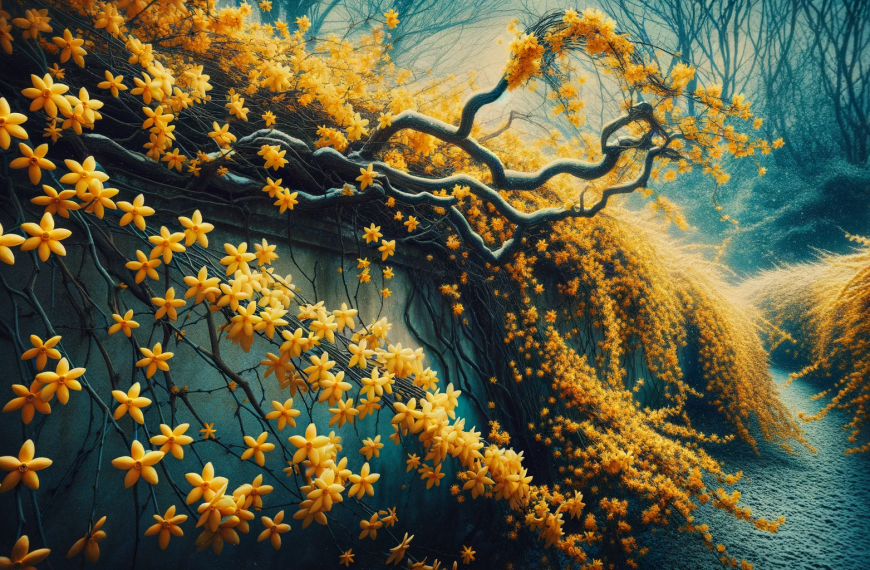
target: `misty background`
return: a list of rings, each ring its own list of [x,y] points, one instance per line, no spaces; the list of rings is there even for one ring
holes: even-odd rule
[[[783,263],[813,259],[820,250],[844,253],[851,249],[844,233],[870,235],[870,3],[865,0],[592,0],[579,4],[551,0],[272,0],[271,12],[258,12],[263,22],[292,21],[305,14],[312,22],[311,35],[362,33],[382,20],[384,11],[397,10],[401,23],[391,32],[392,58],[399,66],[412,70],[420,83],[431,77],[474,75],[480,88],[498,80],[506,61],[510,36],[506,26],[516,18],[524,27],[551,10],[599,8],[615,20],[619,31],[629,34],[650,57],[657,59],[664,74],[676,63],[690,64],[699,71],[688,88],[721,83],[723,100],[743,93],[765,124],[754,134],[772,141],[782,137],[785,146],[771,153],[727,162],[731,179],[721,187],[698,169],[671,182],[656,182],[652,188],[681,207],[692,229],[676,231],[689,242],[720,246],[719,259],[742,275]],[[481,117],[483,126],[495,131],[514,113],[511,129],[539,137],[556,128],[568,139],[577,134],[565,120],[548,114],[543,92],[515,94],[488,108]],[[617,116],[619,95],[615,87],[592,76],[581,89],[589,130]],[[631,197],[629,207],[643,207],[644,199]],[[768,169],[764,177],[758,175],[759,166]]]

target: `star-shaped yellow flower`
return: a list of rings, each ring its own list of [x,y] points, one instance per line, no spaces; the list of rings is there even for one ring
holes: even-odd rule
[[[146,276],[154,280],[159,280],[159,273],[154,269],[163,263],[160,259],[149,259],[141,250],[137,250],[136,253],[138,261],[130,261],[125,264],[126,268],[137,272],[135,278],[135,283],[141,283]]]
[[[51,408],[49,403],[41,399],[40,392],[42,385],[39,381],[34,380],[29,389],[25,385],[13,384],[11,387],[17,397],[9,401],[3,408],[3,412],[9,412],[21,409],[21,415],[22,421],[26,426],[31,422],[36,411],[46,415],[51,413]]]
[[[55,336],[43,342],[37,335],[31,335],[30,340],[34,347],[24,352],[21,356],[21,360],[28,360],[33,358],[37,359],[36,364],[38,371],[44,370],[48,357],[58,361],[61,357],[61,353],[53,347],[63,338],[59,335]]]
[[[187,481],[193,488],[189,493],[186,499],[186,504],[191,504],[203,498],[206,501],[211,501],[214,497],[216,492],[227,485],[227,479],[223,477],[215,477],[215,471],[212,463],[208,462],[204,467],[201,475],[194,473],[187,473],[185,477]]]
[[[82,47],[84,39],[74,37],[69,29],[65,29],[62,37],[53,37],[52,39],[55,45],[61,49],[60,62],[64,63],[72,57],[75,63],[80,67],[84,67],[85,65],[83,56],[87,55],[87,51]]]
[[[284,511],[282,510],[272,519],[265,516],[260,517],[265,529],[258,537],[258,542],[269,539],[273,547],[277,550],[281,548],[281,539],[280,534],[288,532],[291,528],[290,525],[282,523],[284,516]]]
[[[68,199],[76,195],[75,190],[64,190],[58,193],[53,187],[46,185],[41,185],[46,196],[38,196],[31,199],[31,203],[45,207],[45,212],[53,215],[58,214],[65,218],[69,218],[69,210],[78,210],[81,205]]]
[[[165,294],[165,298],[155,297],[150,300],[158,309],[155,314],[155,320],[160,320],[163,316],[167,316],[172,321],[177,320],[177,309],[183,307],[186,303],[184,299],[176,299],[175,294],[174,287],[170,287]]]
[[[153,466],[161,460],[164,456],[164,452],[158,451],[150,451],[146,453],[144,448],[138,440],[134,440],[131,447],[131,455],[119,457],[112,461],[112,465],[118,469],[127,471],[125,478],[125,488],[129,488],[137,482],[140,476],[149,483],[155,485],[158,483],[158,475],[156,470]]]
[[[209,223],[203,222],[202,216],[199,210],[196,210],[190,218],[184,217],[178,217],[179,222],[185,229],[184,233],[185,239],[185,245],[189,247],[196,241],[204,248],[208,248],[208,239],[206,234],[214,229],[213,225]]]
[[[292,427],[296,427],[295,418],[301,414],[300,410],[293,409],[293,399],[289,398],[282,404],[277,401],[272,401],[273,411],[266,415],[266,419],[272,420],[277,418],[279,431],[282,431],[286,425],[290,425]]]
[[[129,412],[130,416],[139,424],[144,424],[144,416],[140,408],[146,407],[152,403],[150,399],[139,396],[141,387],[139,382],[135,382],[126,393],[120,390],[113,390],[112,395],[120,404],[116,409],[113,416],[116,421]]]
[[[144,231],[146,227],[145,217],[153,215],[156,211],[152,208],[144,205],[144,194],[139,194],[134,199],[133,203],[122,201],[118,201],[117,206],[125,213],[119,222],[119,226],[124,226],[132,222],[139,230]]]
[[[77,379],[86,372],[85,368],[78,368],[70,369],[69,364],[66,358],[61,358],[58,364],[55,372],[43,372],[37,375],[35,379],[46,386],[41,390],[40,397],[45,401],[49,401],[56,392],[59,403],[66,405],[69,399],[69,390],[81,391],[82,387],[80,383]]]
[[[119,91],[125,91],[129,88],[123,84],[124,75],[114,76],[108,69],[103,73],[106,80],[98,84],[97,87],[101,89],[109,89],[113,97],[119,97]]]
[[[41,219],[39,225],[32,223],[25,223],[21,225],[21,228],[32,237],[28,238],[21,246],[21,251],[28,251],[36,249],[39,257],[43,262],[47,261],[52,252],[60,256],[66,256],[66,251],[61,241],[71,236],[73,232],[64,228],[59,228],[55,229],[54,219],[52,214],[46,212]]]
[[[35,490],[39,489],[39,480],[36,472],[52,465],[52,460],[45,458],[34,458],[35,452],[35,446],[33,440],[29,439],[21,447],[17,458],[10,456],[0,457],[0,469],[8,472],[0,485],[0,493],[5,493],[15,488],[21,482],[30,489]]]
[[[157,342],[151,350],[140,346],[140,351],[145,358],[140,360],[135,364],[139,367],[147,367],[146,372],[146,377],[151,378],[158,368],[164,371],[169,371],[169,366],[166,361],[175,355],[171,352],[163,352],[161,343]]]
[[[256,440],[250,436],[244,436],[244,441],[248,448],[242,454],[240,459],[244,461],[253,456],[256,462],[259,466],[263,467],[265,463],[265,457],[264,453],[273,450],[275,446],[274,444],[265,442],[268,436],[268,432],[263,431]]]
[[[19,150],[22,156],[15,159],[9,163],[9,167],[13,169],[18,169],[27,168],[29,177],[32,184],[37,185],[41,179],[41,169],[50,170],[56,170],[55,164],[44,157],[48,151],[48,144],[39,145],[35,150],[23,143],[19,143]]]
[[[184,234],[180,232],[169,233],[171,232],[163,225],[160,230],[160,235],[154,236],[148,238],[151,243],[156,245],[149,254],[149,259],[156,259],[162,256],[164,263],[168,264],[172,261],[173,252],[183,252],[186,248],[179,242],[184,238]]]
[[[161,550],[165,550],[168,546],[171,536],[175,536],[179,537],[183,536],[183,531],[177,526],[186,521],[188,517],[187,515],[175,515],[176,508],[173,504],[167,510],[163,517],[156,514],[152,516],[156,523],[150,527],[145,532],[145,536],[149,536],[158,535],[158,544]]]
[[[359,181],[361,190],[365,190],[366,187],[373,184],[374,180],[379,174],[373,171],[373,164],[369,163],[366,169],[360,168],[361,175],[356,178],[356,181]]]
[[[59,83],[55,84],[49,73],[46,73],[42,79],[35,75],[31,75],[33,87],[22,89],[22,94],[26,97],[32,100],[29,110],[32,112],[44,109],[46,113],[49,117],[53,118],[57,117],[57,112],[59,108],[71,111],[71,105],[63,95],[69,90],[69,86]]]
[[[189,427],[189,423],[178,424],[174,429],[165,424],[160,425],[161,434],[151,437],[150,444],[161,446],[160,450],[164,453],[171,452],[172,455],[178,459],[183,459],[184,453],[182,446],[187,445],[193,442],[193,438],[184,434]]]

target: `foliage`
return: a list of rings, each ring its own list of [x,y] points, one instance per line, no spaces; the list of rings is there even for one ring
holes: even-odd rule
[[[784,521],[757,518],[721,485],[734,485],[741,474],[728,474],[703,448],[734,439],[692,428],[689,399],[700,399],[752,446],[751,421],[768,440],[804,442],[799,429],[776,397],[750,310],[735,300],[714,268],[662,236],[665,221],[686,226],[675,205],[660,195],[652,205],[655,221],[619,208],[615,198],[698,167],[720,184],[727,180],[722,157],[753,158],[779,145],[747,134],[758,122],[742,94],[722,101],[720,85],[687,90],[696,70],[680,63],[664,74],[599,10],[553,12],[525,30],[513,23],[509,58],[502,78],[489,90],[477,91],[474,78],[419,78],[391,62],[389,33],[380,25],[356,37],[306,36],[310,20],[257,24],[250,4],[221,8],[207,0],[91,3],[13,3],[0,17],[4,61],[1,140],[14,228],[1,235],[0,259],[14,267],[15,281],[3,280],[16,316],[25,305],[34,315],[33,349],[25,349],[19,320],[3,325],[29,367],[5,411],[20,411],[26,426],[53,401],[76,407],[86,395],[104,415],[96,420],[100,452],[112,432],[130,453],[113,459],[139,509],[138,489],[177,497],[202,529],[195,546],[216,552],[239,543],[257,509],[270,509],[270,494],[280,485],[303,527],[348,519],[364,530],[354,545],[399,523],[395,506],[376,504],[381,436],[412,449],[406,464],[431,489],[457,469],[456,499],[493,499],[505,514],[510,540],[525,531],[581,567],[600,569],[604,563],[636,566],[645,552],[634,530],[678,520],[680,529],[698,534],[725,567],[739,564],[691,512],[708,502],[773,533]],[[348,303],[329,310],[317,296],[316,279],[297,266],[312,288],[312,299],[270,267],[279,257],[276,244],[250,239],[273,220],[284,218],[291,261],[296,214],[331,213],[343,253],[339,273]],[[392,343],[388,319],[358,314],[360,286],[390,298],[391,261],[418,247],[430,267],[408,278],[431,317],[438,346],[434,346],[405,312],[407,328],[458,382],[441,386],[423,351]],[[506,130],[485,140],[476,113],[506,93],[539,88],[575,131],[534,139]],[[164,482],[156,469],[198,447],[175,416],[179,400],[201,428],[205,444],[263,468],[263,474],[233,490],[212,461],[186,475],[191,493]],[[46,301],[33,288],[45,264],[59,272],[82,333],[103,359],[105,376],[74,366],[51,319],[55,278]],[[235,403],[240,431],[210,423],[200,396],[211,391],[172,380],[175,358],[200,359]],[[617,81],[624,96],[617,116],[596,133],[585,124],[578,59]],[[106,344],[120,331],[139,355],[130,383],[123,382]],[[241,216],[246,240],[210,248],[210,234],[225,211]],[[372,555],[429,569],[409,537],[385,531],[399,545]],[[68,553],[97,560],[104,519],[96,523],[96,492],[87,534]],[[144,533],[165,546],[187,519],[171,507]],[[363,465],[342,443],[366,417],[380,433],[362,442]],[[280,549],[284,510],[262,517],[260,539]],[[462,395],[490,422],[486,438],[457,414]],[[68,245],[108,294],[105,303],[66,257]],[[358,280],[346,272],[344,235],[351,226]],[[265,381],[290,392],[267,411]],[[233,362],[254,349],[262,366],[239,371]],[[680,364],[688,351],[698,360],[699,378],[688,378]],[[286,482],[270,467],[275,455],[289,456]],[[35,145],[35,121],[47,119],[46,144]],[[142,311],[158,339],[142,343]],[[341,546],[343,565],[368,556]],[[326,426],[312,421],[315,407],[333,414]],[[384,13],[386,28],[397,27],[402,14]],[[126,427],[150,436],[151,450]],[[208,333],[204,344],[192,340],[194,328]],[[31,455],[3,463],[17,470]],[[62,152],[67,173],[54,176]],[[286,443],[280,433],[287,425],[295,431]],[[474,551],[463,544],[462,558],[474,559]]]
[[[858,442],[867,421],[868,375],[870,368],[870,332],[867,315],[870,304],[870,240],[860,236],[846,235],[858,247],[856,252],[846,255],[821,254],[817,262],[789,266],[766,272],[745,284],[746,293],[760,306],[770,321],[772,345],[799,359],[809,361],[803,369],[791,375],[790,381],[803,377],[820,377],[832,382],[831,386],[815,395],[814,399],[830,400],[819,412],[811,415],[799,414],[804,421],[817,421],[827,416],[831,410],[842,410],[851,417],[844,427],[849,433],[848,441],[853,445],[846,453],[868,452],[870,444]]]

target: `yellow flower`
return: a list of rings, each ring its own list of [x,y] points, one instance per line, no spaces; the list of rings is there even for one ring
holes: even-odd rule
[[[187,445],[193,442],[193,438],[184,434],[189,427],[189,424],[183,423],[172,429],[167,424],[161,424],[160,427],[162,434],[151,437],[150,443],[161,446],[160,450],[164,453],[171,452],[173,456],[179,459],[183,459],[184,453],[182,445]]]
[[[364,519],[360,521],[359,525],[362,530],[358,538],[361,540],[367,537],[371,537],[371,539],[375,540],[377,535],[377,530],[383,527],[383,523],[379,519],[377,513],[373,513],[368,521]]]
[[[138,440],[134,440],[131,447],[131,456],[122,456],[112,460],[112,465],[119,470],[127,470],[124,483],[127,489],[137,482],[141,476],[144,480],[153,485],[158,484],[158,475],[156,469],[152,466],[159,462],[164,456],[164,452],[158,451],[150,451],[146,453],[144,448]]]
[[[124,75],[114,76],[108,69],[104,73],[106,80],[98,84],[97,87],[101,89],[109,89],[112,95],[117,98],[119,95],[119,91],[125,91],[129,88],[123,84]]]
[[[22,421],[25,425],[29,425],[33,418],[36,410],[46,415],[51,413],[51,408],[48,402],[44,401],[40,396],[40,391],[42,384],[38,381],[34,380],[29,389],[26,386],[14,384],[11,387],[17,397],[9,401],[3,408],[3,412],[9,412],[21,409],[21,415]]]
[[[395,240],[382,240],[381,245],[378,250],[382,252],[382,261],[386,260],[388,256],[394,255],[395,249]]]
[[[286,190],[280,186],[282,179],[278,179],[274,181],[271,178],[267,177],[267,185],[262,188],[263,192],[268,192],[269,196],[273,198],[278,194]]]
[[[131,270],[137,271],[135,278],[135,283],[141,283],[144,279],[146,275],[152,279],[159,280],[159,275],[155,269],[158,266],[162,263],[160,259],[149,259],[141,250],[137,250],[136,253],[138,261],[130,261],[125,264],[125,267]]]
[[[179,155],[179,149],[176,148],[170,153],[164,155],[160,160],[163,161],[168,162],[168,167],[170,170],[174,168],[179,172],[181,172],[183,163],[188,158],[184,155]]]
[[[278,258],[278,255],[274,252],[277,246],[275,245],[269,245],[264,237],[261,244],[256,244],[254,245],[257,252],[255,255],[258,262],[258,266],[266,265],[270,265],[273,260]]]
[[[163,316],[167,316],[172,321],[177,320],[177,313],[176,309],[184,306],[186,302],[182,299],[175,299],[175,294],[174,287],[170,287],[165,294],[165,298],[155,297],[151,299],[152,303],[159,308],[155,315],[155,320],[160,320]]]
[[[261,516],[261,521],[265,528],[258,537],[257,541],[260,542],[269,539],[272,545],[276,550],[280,549],[281,543],[280,534],[288,532],[291,528],[290,525],[282,523],[284,516],[284,511],[282,510],[275,516],[274,520],[265,516]]]
[[[34,348],[29,349],[21,355],[21,361],[37,358],[36,365],[39,371],[43,370],[49,357],[55,360],[61,359],[61,353],[53,347],[63,338],[59,335],[55,336],[43,342],[37,335],[31,335],[30,340]]]
[[[281,207],[279,213],[283,213],[287,210],[293,210],[295,205],[298,204],[298,192],[290,192],[289,189],[284,189],[276,194],[277,200],[273,205]]]
[[[151,251],[149,255],[149,259],[154,259],[159,258],[162,254],[163,262],[167,264],[172,261],[173,252],[183,252],[186,248],[179,242],[184,238],[184,234],[180,232],[175,232],[170,234],[169,230],[164,226],[161,226],[160,235],[148,237],[149,241],[156,246]]]
[[[225,482],[214,494],[212,498],[198,507],[198,511],[201,515],[197,523],[196,527],[206,524],[209,531],[213,532],[217,532],[223,517],[234,514],[236,510],[236,505],[232,497],[225,495],[227,485]]]
[[[133,95],[142,95],[143,102],[149,106],[152,100],[162,101],[165,94],[162,88],[162,80],[157,78],[152,79],[149,73],[142,73],[143,79],[133,78],[134,84],[137,86],[129,92]]]
[[[88,156],[81,164],[71,159],[65,159],[64,163],[71,172],[61,177],[60,182],[66,184],[76,184],[75,189],[78,196],[82,198],[88,190],[98,190],[102,183],[108,181],[109,177],[107,174],[96,169],[96,162],[93,156]]]
[[[348,567],[354,562],[354,555],[351,548],[341,554],[339,558],[339,564],[342,564]]]
[[[60,62],[65,63],[71,56],[79,67],[84,67],[84,60],[83,56],[88,52],[82,47],[84,39],[74,37],[69,29],[65,29],[62,37],[56,37],[52,38],[54,44],[61,48]]]
[[[125,313],[124,318],[117,314],[112,315],[115,324],[111,325],[108,330],[108,334],[113,334],[121,330],[122,330],[127,337],[131,337],[132,329],[138,328],[140,326],[136,321],[132,320],[133,314],[133,310],[131,309]]]
[[[275,446],[274,444],[265,442],[268,436],[268,432],[263,431],[256,440],[250,436],[244,436],[244,441],[248,448],[242,454],[240,459],[244,461],[253,456],[257,464],[261,467],[263,467],[265,462],[265,457],[264,453],[273,450]]]
[[[183,278],[184,282],[189,288],[185,295],[185,298],[195,297],[195,304],[198,304],[207,299],[211,303],[213,303],[216,295],[220,293],[218,286],[220,282],[218,277],[209,278],[207,267],[203,266],[198,273],[197,277],[187,276]]]
[[[365,188],[373,183],[375,176],[376,178],[379,174],[373,171],[373,164],[369,163],[366,169],[360,168],[361,175],[354,180],[361,182],[361,190],[365,190]]]
[[[213,123],[213,131],[208,133],[209,137],[214,139],[217,144],[222,147],[228,147],[233,142],[237,140],[234,134],[228,132],[229,124],[225,124],[222,128],[215,120]]]
[[[379,124],[379,128],[384,129],[392,124],[393,117],[392,113],[388,112],[386,113],[381,113],[378,119]]]
[[[467,479],[463,487],[463,490],[467,490],[471,489],[472,493],[472,498],[476,498],[485,492],[485,485],[493,485],[495,484],[493,480],[486,476],[488,469],[487,465],[476,471],[470,470],[465,473]]]
[[[263,508],[263,502],[262,497],[269,494],[273,491],[273,487],[269,485],[262,485],[263,475],[259,473],[251,484],[245,484],[236,489],[232,494],[237,503],[242,505],[246,509],[252,505],[258,509]]]
[[[383,271],[383,277],[388,280],[392,278],[394,275],[393,269],[390,267],[386,267]]]
[[[5,493],[15,488],[21,482],[30,489],[35,490],[39,489],[39,480],[36,472],[52,465],[52,460],[45,458],[34,458],[35,446],[33,440],[29,439],[21,446],[17,459],[11,456],[0,457],[0,469],[8,472],[0,485],[0,493]]]
[[[41,185],[46,196],[38,196],[30,200],[36,205],[45,206],[45,212],[53,215],[58,214],[65,218],[69,218],[69,210],[78,210],[80,205],[68,199],[76,195],[75,190],[64,190],[59,193],[52,187],[47,185]]]
[[[244,242],[237,247],[227,243],[224,244],[224,249],[228,255],[221,259],[220,263],[227,266],[226,273],[227,276],[233,275],[237,270],[241,270],[243,274],[250,275],[250,269],[247,263],[257,258],[255,254],[247,252],[248,243]]]
[[[364,233],[363,237],[367,243],[375,242],[379,240],[383,235],[380,231],[381,227],[372,223],[368,228],[364,228]]]
[[[386,20],[386,24],[389,29],[394,29],[398,25],[400,21],[398,17],[398,13],[392,9],[387,12],[383,14]]]
[[[191,218],[183,217],[178,218],[179,222],[185,229],[184,233],[185,239],[185,245],[189,247],[196,241],[204,248],[208,248],[208,239],[206,235],[214,229],[214,225],[202,221],[202,215],[198,209],[193,214]]]
[[[230,110],[229,113],[241,120],[247,121],[247,114],[250,110],[244,106],[245,99],[236,94],[234,94],[231,101],[224,106]]]
[[[227,485],[227,479],[223,477],[215,477],[214,467],[212,463],[208,461],[203,468],[201,475],[194,473],[187,473],[185,477],[187,481],[193,488],[189,493],[186,499],[188,505],[194,503],[202,498],[206,501],[211,501],[219,490]]]
[[[209,423],[204,423],[204,429],[199,430],[203,435],[203,439],[215,439],[214,435],[216,431],[213,426],[214,426],[214,422]]]
[[[57,118],[58,107],[71,112],[71,105],[63,95],[69,90],[69,86],[59,83],[55,84],[49,73],[46,73],[42,79],[35,75],[30,75],[34,87],[26,88],[21,92],[24,96],[32,100],[29,110],[32,112],[44,109],[47,115],[52,118]]]
[[[463,545],[461,555],[464,564],[469,564],[475,560],[474,554],[477,553],[469,546]]]
[[[43,262],[47,261],[52,252],[61,256],[66,256],[66,251],[60,241],[69,237],[72,233],[70,230],[61,228],[55,229],[53,216],[49,213],[44,213],[39,225],[32,223],[23,223],[20,228],[33,237],[28,238],[21,246],[21,251],[28,251],[36,249],[39,257]]]
[[[27,121],[27,117],[19,113],[12,113],[8,102],[5,97],[0,97],[0,148],[5,149],[9,148],[12,136],[21,139],[28,139],[27,133],[20,125]]]
[[[42,372],[35,377],[35,380],[46,385],[40,392],[40,397],[45,401],[49,401],[55,392],[57,393],[58,401],[65,405],[69,399],[69,390],[80,391],[82,388],[81,383],[75,379],[80,377],[86,372],[86,368],[75,368],[70,370],[68,360],[62,357],[59,361],[55,372]]]
[[[404,557],[405,553],[409,547],[412,539],[413,541],[414,535],[408,537],[408,533],[405,533],[404,537],[401,543],[395,547],[391,549],[391,554],[385,563],[390,565],[391,561],[394,565],[398,565]]]
[[[23,156],[16,158],[9,163],[9,167],[13,169],[18,169],[27,168],[29,177],[32,184],[37,185],[41,178],[41,169],[52,170],[56,169],[55,164],[44,157],[48,151],[48,144],[39,145],[35,150],[23,143],[19,143],[19,151]]]
[[[161,550],[165,550],[168,546],[171,536],[183,537],[183,531],[177,526],[186,521],[188,517],[187,515],[175,515],[176,508],[173,504],[167,510],[163,517],[156,514],[152,516],[156,523],[150,527],[145,532],[145,536],[159,535],[158,540],[158,544]]]
[[[429,466],[425,464],[421,470],[421,479],[426,480],[426,488],[430,489],[433,485],[440,486],[440,482],[446,474],[440,472],[442,465],[439,463],[434,470]]]
[[[43,138],[51,138],[53,143],[56,143],[58,138],[62,138],[62,129],[57,126],[57,119],[52,119],[44,130]]]
[[[39,563],[45,559],[50,553],[50,549],[45,548],[36,550],[28,554],[29,546],[29,540],[27,535],[22,535],[16,542],[9,557],[0,557],[0,567],[5,568],[13,568],[23,570],[35,570],[34,565]]]
[[[67,554],[66,558],[70,559],[78,555],[84,550],[84,555],[88,562],[94,564],[99,560],[100,551],[98,543],[106,537],[106,533],[100,529],[105,522],[107,517],[103,515],[96,523],[87,535],[76,542],[70,549]]]
[[[367,127],[369,123],[369,119],[362,119],[359,113],[355,113],[348,121],[347,132],[348,133],[347,138],[351,142],[359,140],[364,136],[368,135]]]
[[[310,19],[306,16],[302,16],[296,18],[295,22],[301,32],[304,33],[310,28],[311,24]]]
[[[337,422],[340,429],[346,422],[352,424],[355,418],[360,412],[354,405],[353,399],[344,400],[338,399],[336,408],[330,408],[328,411],[334,415],[330,420],[328,425],[331,427]],[[343,374],[342,370],[339,374]]]
[[[171,352],[163,352],[161,343],[157,342],[152,350],[140,346],[140,352],[146,357],[135,363],[139,367],[147,367],[146,374],[146,378],[151,378],[158,368],[164,371],[169,371],[169,366],[166,361],[175,355]],[[134,386],[138,386],[137,382]]]
[[[372,456],[379,457],[380,451],[384,446],[384,444],[380,443],[381,435],[376,435],[374,439],[370,438],[363,439],[363,447],[358,451],[365,456],[367,461],[371,460]]]
[[[408,229],[409,233],[413,232],[419,224],[418,220],[413,216],[409,216],[408,219],[404,224]]]
[[[370,467],[367,461],[362,467],[359,475],[352,474],[348,477],[348,481],[352,483],[351,487],[348,494],[349,497],[355,497],[362,499],[364,495],[374,496],[373,483],[379,480],[380,474],[374,473],[370,473]]]
[[[283,405],[277,401],[272,401],[272,405],[274,410],[266,415],[266,419],[272,420],[277,418],[279,431],[282,431],[286,425],[290,425],[292,427],[296,427],[295,417],[297,417],[301,414],[300,410],[293,409],[293,399],[290,398],[285,401]]]
[[[140,230],[144,231],[146,227],[145,217],[153,215],[156,211],[152,208],[144,205],[144,194],[137,195],[132,204],[125,201],[118,201],[117,206],[125,213],[120,220],[119,225],[124,226],[128,224],[132,221]]]
[[[304,437],[299,435],[292,436],[287,440],[293,445],[298,448],[293,457],[293,462],[297,464],[302,462],[307,458],[312,464],[316,465],[320,463],[320,451],[331,442],[329,437],[322,435],[318,436],[315,424],[311,423],[306,429]]]
[[[116,408],[113,417],[116,421],[129,412],[130,416],[139,424],[144,424],[144,416],[140,408],[146,407],[152,403],[150,399],[139,396],[140,392],[140,382],[135,382],[126,393],[120,390],[112,390],[112,396],[121,404]],[[148,350],[141,348],[139,350]]]
[[[85,212],[94,213],[98,219],[102,219],[104,215],[104,208],[117,209],[116,204],[110,199],[120,192],[114,188],[103,188],[102,184],[98,182],[96,186],[90,188],[88,192],[81,196],[81,199],[89,204],[85,207]]]

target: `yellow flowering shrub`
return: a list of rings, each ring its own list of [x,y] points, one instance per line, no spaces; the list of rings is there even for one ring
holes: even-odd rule
[[[849,432],[848,441],[852,446],[846,449],[846,453],[867,452],[870,448],[863,435],[868,418],[867,403],[869,396],[868,374],[870,370],[870,325],[867,318],[867,310],[870,305],[870,239],[860,236],[846,235],[856,246],[855,253],[844,255],[822,254],[816,262],[800,264],[766,272],[743,285],[747,294],[762,310],[767,320],[768,342],[774,352],[802,364],[803,368],[791,375],[790,381],[803,377],[820,377],[830,383],[829,387],[815,395],[812,399],[825,401],[826,405],[814,414],[798,414],[803,421],[819,421],[832,410],[842,410],[850,417],[844,428]]]
[[[219,7],[213,0],[14,2],[0,13],[4,95],[0,100],[0,134],[12,204],[0,247],[16,316],[25,302],[35,328],[27,347],[14,329],[24,371],[3,411],[20,411],[25,433],[52,428],[50,402],[101,409],[100,458],[106,438],[120,439],[124,449],[100,484],[151,494],[156,523],[135,538],[156,536],[161,550],[186,531],[198,533],[191,544],[218,554],[257,527],[258,540],[282,549],[282,534],[316,525],[359,526],[361,535],[333,537],[343,565],[378,559],[430,569],[413,533],[402,506],[379,504],[383,473],[402,470],[379,457],[385,445],[403,446],[413,494],[450,492],[460,509],[505,515],[505,538],[534,537],[583,568],[639,564],[643,529],[672,521],[713,549],[712,530],[692,513],[707,501],[764,531],[776,532],[783,519],[755,518],[733,489],[740,474],[726,474],[706,448],[738,438],[755,447],[752,422],[768,441],[805,444],[799,428],[775,395],[752,309],[739,301],[712,265],[666,238],[664,223],[688,228],[676,204],[657,194],[647,213],[630,212],[618,198],[699,167],[720,184],[728,180],[722,160],[768,153],[770,142],[748,137],[754,114],[741,94],[723,102],[715,84],[685,92],[696,71],[680,63],[666,76],[599,10],[553,12],[526,29],[512,22],[508,61],[499,82],[481,91],[475,77],[419,78],[390,59],[390,33],[403,15],[392,10],[364,31],[313,37],[309,18],[261,24],[251,4]],[[507,128],[486,134],[476,114],[507,92],[542,91],[560,128],[538,138]],[[334,276],[347,301],[329,308],[317,293],[317,274],[296,263],[297,231],[334,216],[341,264]],[[385,315],[360,313],[360,290],[387,305],[394,265],[409,267],[404,325],[422,347],[403,346]],[[586,122],[579,60],[612,80],[622,100],[599,131]],[[55,270],[80,324],[81,339],[55,328],[52,293],[42,299],[32,284]],[[37,490],[35,471],[52,463],[33,456],[33,442],[10,462],[0,493],[22,483]],[[97,561],[105,522],[93,512],[67,554]],[[215,426],[199,396],[216,391],[230,399],[240,423]],[[729,433],[705,433],[693,426],[689,403],[696,400],[724,419]],[[130,383],[116,368],[107,339],[119,331],[135,356]],[[82,339],[108,372],[90,375],[71,361],[74,343]],[[185,474],[189,489],[170,478],[166,465],[195,455],[204,465]],[[252,483],[240,483],[225,476],[244,461],[263,470]],[[305,292],[274,267],[289,258],[311,287]],[[12,554],[34,564],[49,554],[24,541]],[[181,381],[177,370],[187,361],[203,362],[204,377]],[[196,447],[176,411],[203,425]],[[409,317],[411,303],[422,303],[428,323]],[[381,534],[398,546],[361,547]],[[463,544],[454,556],[471,561],[478,552]],[[157,511],[157,493],[179,503]],[[363,439],[355,430],[365,422],[376,434]],[[737,566],[723,545],[715,559]],[[231,242],[217,243],[214,236],[235,229]],[[250,353],[258,364],[239,370]],[[288,393],[267,403],[267,391]],[[701,111],[688,116],[687,98]]]

